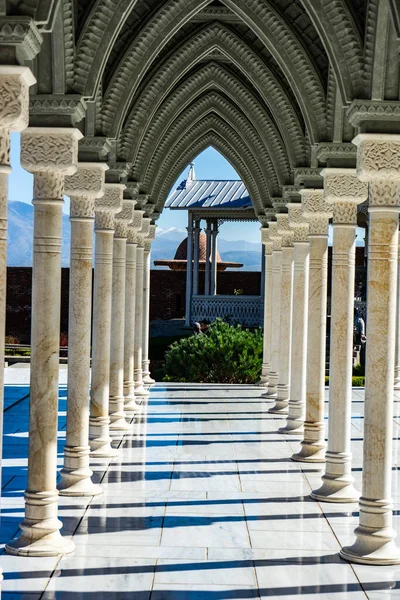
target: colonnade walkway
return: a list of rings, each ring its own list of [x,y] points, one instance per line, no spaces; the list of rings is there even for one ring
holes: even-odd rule
[[[94,481],[102,484],[105,494],[91,498],[59,498],[63,534],[73,536],[76,547],[74,554],[63,558],[25,558],[5,555],[3,549],[0,561],[4,572],[2,599],[48,600],[52,599],[85,600],[117,599],[152,600],[216,600],[257,598],[379,599],[400,597],[400,567],[373,567],[346,563],[338,557],[339,546],[352,544],[354,527],[358,524],[358,504],[318,503],[308,498],[309,492],[319,486],[322,465],[291,462],[290,456],[297,449],[300,438],[277,434],[281,419],[267,412],[269,403],[260,398],[260,388],[251,386],[158,384],[152,388],[148,404],[131,432],[115,442],[121,449],[119,459],[93,461]],[[5,417],[1,535],[2,546],[17,533],[23,514],[23,492],[26,487],[28,400],[25,386],[6,386],[7,406]],[[363,428],[363,390],[353,390],[352,429],[353,470],[357,486],[360,490]],[[400,532],[400,450],[400,393],[395,393],[393,464],[394,525]],[[62,468],[62,452],[65,436],[66,385],[60,384],[58,467]]]

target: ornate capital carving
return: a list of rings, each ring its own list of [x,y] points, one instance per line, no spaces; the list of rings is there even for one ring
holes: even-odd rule
[[[134,210],[133,216],[132,225],[137,231],[138,233],[142,228],[142,223],[144,212],[145,211],[139,210]]]
[[[309,168],[302,167],[294,169],[294,182],[297,187],[303,185],[305,186],[319,188],[320,185],[322,188],[322,180],[320,172],[322,170],[319,168]]]
[[[37,202],[41,200],[46,202],[51,201],[56,201],[63,202],[63,190],[64,178],[62,173],[58,172],[36,172],[34,178],[34,188],[33,193],[34,197],[33,201]]]
[[[357,147],[357,174],[360,180],[369,182],[386,179],[400,180],[400,135],[380,134],[360,134],[352,141]]]
[[[269,224],[270,240],[272,240],[273,246],[273,251],[281,251],[282,238],[281,237],[278,233],[278,223],[276,222],[272,222]]]
[[[17,56],[20,61],[33,60],[40,50],[43,39],[33,19],[28,16],[7,16],[0,17],[0,44],[4,46],[10,46],[15,47]]]
[[[124,185],[122,184],[105,184],[104,189],[104,195],[100,198],[96,199],[95,204],[95,228],[113,230],[114,228],[114,222],[115,214],[119,212],[122,208]]]
[[[306,218],[303,213],[302,209],[302,205],[299,203],[288,203],[289,219],[289,224],[293,231],[294,236],[293,238],[293,242],[308,242],[309,224]]]
[[[79,145],[79,156],[91,160],[98,159],[100,160],[105,158],[111,148],[111,141],[109,138],[97,136],[86,136],[80,140]]]
[[[94,198],[98,198],[102,196],[104,192],[104,186],[105,172],[108,167],[106,163],[78,163],[77,171],[72,175],[65,177],[65,187],[64,191],[67,196],[82,196]]]
[[[122,210],[118,212],[115,216],[115,237],[128,238],[128,226],[132,221],[133,217],[133,213],[135,202],[129,199],[124,199],[122,203]]]
[[[309,235],[327,235],[328,233],[329,219],[332,218],[332,208],[324,199],[324,191],[317,189],[306,189],[301,191],[302,201],[302,207],[303,213],[309,223]]]
[[[21,165],[28,171],[34,173],[40,172],[55,173],[60,173],[64,175],[71,175],[76,171],[78,163],[77,159],[78,153],[78,141],[82,136],[79,130],[71,128],[28,128],[21,134]]]
[[[93,220],[94,216],[95,198],[93,197],[87,197],[81,196],[77,197],[71,196],[70,203],[70,220],[77,219]]]
[[[294,233],[289,224],[289,214],[279,214],[276,216],[278,227],[278,232],[282,238],[282,244],[281,242],[282,247],[293,247],[293,239]]]
[[[316,156],[320,162],[326,162],[331,159],[337,159],[349,161],[352,160],[356,160],[357,151],[355,147],[352,143],[337,143],[335,142],[331,143],[325,142],[317,144],[316,152]]]
[[[261,229],[261,233],[262,243],[264,246],[266,255],[271,255],[273,250],[273,242],[270,238],[270,232],[268,228],[266,227],[262,227]]]
[[[127,181],[125,184],[127,192],[130,194],[133,199],[136,199],[136,197],[139,193],[140,183],[138,182]]]
[[[14,66],[0,66],[0,127],[6,129],[13,131],[22,131],[28,126],[29,118],[29,87],[34,84],[36,80],[28,67]]]
[[[368,196],[368,184],[359,180],[355,169],[351,169],[329,168],[322,171],[322,175],[324,178],[324,197],[326,201],[333,206],[333,221],[337,224],[357,224],[357,205],[365,201]]]
[[[156,237],[156,232],[157,226],[154,224],[150,224],[148,238],[151,241],[155,239]]]
[[[273,208],[276,214],[277,211],[283,210],[281,211],[286,210],[286,202],[285,198],[277,197],[273,198],[272,199]]]
[[[145,252],[150,252],[151,250],[151,240],[150,240],[147,238],[145,238],[143,242]]]
[[[142,227],[140,232],[143,236],[147,237],[149,235],[150,229],[151,218],[147,217],[143,217],[142,222]]]

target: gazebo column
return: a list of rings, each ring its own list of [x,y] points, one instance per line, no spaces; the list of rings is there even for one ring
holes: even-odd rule
[[[344,547],[340,553],[343,558],[352,562],[367,564],[387,565],[400,563],[400,550],[395,544],[396,533],[392,526],[392,502],[391,497],[393,426],[393,383],[395,340],[399,214],[400,208],[400,135],[380,134],[362,134],[357,136],[353,142],[357,147],[357,173],[360,180],[369,183],[369,240],[368,263],[368,298],[367,311],[368,339],[366,355],[366,371],[362,491],[359,503],[359,526],[355,529],[356,541],[351,547]]]
[[[303,214],[310,223],[309,234],[310,249],[309,270],[309,302],[307,347],[306,420],[304,424],[304,435],[300,452],[292,456],[293,460],[304,462],[325,462],[324,415],[326,339],[327,281],[328,247],[328,232],[329,220],[332,216],[331,207],[324,200],[323,190],[313,189],[301,190]]]
[[[279,301],[280,305],[280,323],[279,346],[279,374],[275,404],[268,412],[275,414],[287,415],[290,390],[290,373],[292,310],[293,274],[293,232],[289,225],[289,216],[286,214],[276,214],[278,229],[278,233],[281,237],[281,251],[282,255],[281,264],[281,284]]]
[[[143,374],[143,382],[147,385],[151,385],[155,383],[150,374],[149,346],[150,324],[150,287],[151,265],[151,243],[153,239],[155,239],[156,226],[151,224],[149,227],[149,233],[148,237],[145,241],[144,254],[144,298],[143,303],[144,307],[143,314],[143,354],[142,358]]]
[[[206,227],[205,231],[206,237],[206,246],[205,269],[205,294],[206,296],[210,295],[211,269],[211,261],[210,263],[211,255],[211,241],[212,231],[210,219],[206,219]]]
[[[187,229],[188,233],[187,242],[187,259],[186,282],[186,307],[185,326],[190,328],[191,322],[191,303],[192,295],[193,273],[193,219],[192,215],[190,211],[188,211],[188,225]]]
[[[301,204],[288,203],[289,223],[294,233],[293,244],[294,248],[293,289],[292,322],[291,369],[290,382],[290,393],[286,423],[284,427],[279,429],[279,433],[296,435],[304,433],[306,398],[307,337],[308,303],[309,248],[308,233],[309,227],[302,213]]]
[[[269,398],[273,399],[277,394],[277,390],[279,375],[279,358],[280,336],[280,302],[273,301],[272,306],[271,341],[271,369],[269,373],[269,380],[267,392],[261,396],[264,398]],[[282,264],[281,238],[278,234],[277,228],[278,226],[276,222],[269,223],[269,236],[273,243],[272,264],[272,299],[280,298],[281,290],[281,262]]]
[[[140,410],[140,406],[135,400],[134,362],[135,342],[136,284],[137,246],[137,235],[142,225],[142,211],[134,211],[132,223],[128,225],[126,268],[125,310],[124,364],[124,386],[125,410],[130,413],[135,413]]]
[[[66,430],[66,441],[64,449],[64,466],[60,473],[61,479],[57,487],[61,495],[80,496],[102,494],[102,488],[91,481],[92,472],[89,466],[90,447],[88,443],[89,431],[90,346],[91,336],[92,276],[92,243],[95,199],[102,196],[104,192],[104,173],[108,168],[106,164],[92,163],[80,163],[76,174],[65,178],[65,192],[70,198],[71,247],[70,252],[69,315],[68,346],[68,380]]]
[[[200,234],[201,230],[200,225],[200,220],[196,218],[195,222],[194,233],[194,257],[193,280],[193,295],[197,296],[199,292],[199,270],[200,248]]]
[[[355,169],[328,168],[323,170],[325,199],[333,208],[333,248],[332,271],[331,324],[328,442],[325,473],[322,478],[322,486],[310,494],[313,499],[335,502],[354,502],[358,500],[359,494],[353,485],[354,479],[351,474],[352,458],[350,445],[351,435],[351,421],[354,309],[355,273],[355,250],[357,219],[357,205],[368,197],[368,186],[358,180]]]
[[[211,267],[210,290],[210,295],[217,295],[217,248],[218,226],[218,222],[216,218],[213,222],[212,236],[211,241],[212,241],[211,248]]]
[[[124,345],[125,323],[125,291],[126,269],[126,251],[128,231],[128,225],[132,220],[134,207],[136,202],[130,199],[124,199],[122,203],[122,210],[115,215],[115,228],[113,244],[112,291],[111,327],[110,352],[110,379],[109,400],[110,432],[119,436],[119,432],[131,429],[131,424],[126,421],[126,415],[124,407],[124,395],[123,391],[124,377]]]
[[[28,464],[28,485],[25,494],[25,517],[20,526],[21,534],[6,545],[6,553],[27,556],[52,556],[74,551],[74,542],[59,535],[62,524],[57,518],[58,492],[56,488],[57,462],[59,359],[61,283],[61,236],[64,176],[73,174],[77,167],[78,141],[82,136],[78,130],[63,128],[29,128],[21,135],[21,165],[34,175],[34,229],[33,252],[32,309],[29,431]]]
[[[138,235],[136,276],[136,295],[135,318],[135,339],[134,368],[135,390],[135,397],[143,399],[149,395],[149,391],[144,387],[143,378],[143,367],[142,363],[143,357],[143,335],[144,285],[144,263],[145,241],[149,235],[151,218],[143,217],[141,230]]]
[[[112,457],[118,455],[118,450],[111,447],[109,407],[109,399],[111,320],[113,267],[113,242],[115,214],[122,209],[123,192],[124,186],[120,184],[106,184],[104,195],[95,202],[95,255],[94,278],[93,319],[92,344],[92,372],[89,429],[89,440],[92,457]]]
[[[7,98],[11,91],[13,111],[9,111],[9,102],[4,102],[0,110],[0,145],[1,149],[0,158],[0,279],[1,283],[0,290],[0,465],[2,458],[3,422],[4,396],[4,349],[6,314],[7,268],[7,226],[8,204],[8,177],[11,172],[10,161],[10,131],[23,131],[28,126],[29,114],[29,87],[35,83],[35,78],[28,67],[11,66],[0,66],[0,97]],[[1,489],[1,468],[0,470],[0,491]],[[0,569],[0,580],[2,578]]]
[[[266,226],[261,228],[263,246],[265,254],[264,299],[264,318],[263,341],[263,355],[262,372],[260,381],[260,385],[267,387],[269,382],[269,377],[271,354],[271,336],[272,314],[272,253],[273,244],[269,236],[269,230]]]

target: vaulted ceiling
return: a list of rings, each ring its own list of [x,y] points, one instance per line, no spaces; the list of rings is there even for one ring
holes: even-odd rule
[[[346,117],[353,101],[398,103],[400,90],[399,53],[400,8],[396,0],[19,0],[7,0],[5,20],[22,23],[30,32],[30,46],[26,47],[28,35],[16,55],[19,61],[30,65],[38,80],[31,99],[31,122],[38,125],[75,125],[86,135],[81,144],[82,160],[109,160],[112,173],[140,183],[140,190],[160,213],[171,185],[187,163],[209,145],[214,146],[230,161],[248,187],[258,216],[282,195],[283,188],[294,184],[297,169],[318,166],[318,146],[330,144],[350,144],[355,132],[354,123]],[[6,45],[0,34],[0,53],[4,58]]]

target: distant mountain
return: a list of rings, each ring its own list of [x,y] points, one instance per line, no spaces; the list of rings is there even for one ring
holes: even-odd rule
[[[8,266],[32,266],[33,246],[33,205],[27,203],[16,201],[10,201],[8,207],[8,231],[7,262]],[[62,221],[62,266],[69,267],[70,239],[70,225],[68,215],[63,214]]]

